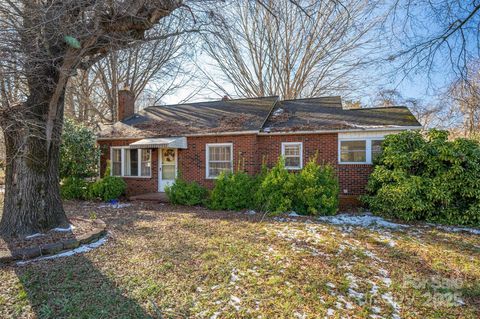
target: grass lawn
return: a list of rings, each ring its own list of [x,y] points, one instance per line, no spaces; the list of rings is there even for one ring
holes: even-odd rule
[[[98,216],[109,224],[110,238],[106,244],[88,253],[72,257],[32,263],[22,266],[0,268],[0,318],[286,318],[480,318],[480,235],[451,232],[421,225],[404,228],[364,228],[313,222],[300,218],[268,218],[262,221],[261,216],[242,213],[214,212],[198,208],[186,208],[155,204],[138,204],[123,209],[99,208],[99,203],[71,202],[65,205],[71,215]]]

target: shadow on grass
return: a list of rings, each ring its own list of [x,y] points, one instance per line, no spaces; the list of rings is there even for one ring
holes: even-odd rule
[[[35,262],[20,266],[15,266],[14,270],[21,283],[20,291],[17,295],[18,300],[15,305],[22,308],[30,306],[37,318],[152,318],[136,301],[129,298],[105,275],[93,265],[91,261],[82,255],[52,260]]]

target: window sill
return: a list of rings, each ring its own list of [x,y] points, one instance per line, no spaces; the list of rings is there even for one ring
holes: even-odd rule
[[[303,168],[301,167],[285,167],[285,169],[290,170],[300,170]]]
[[[130,179],[150,179],[153,177],[151,176],[114,176],[116,177],[120,177]]]
[[[339,162],[340,165],[371,165],[374,163],[364,162]]]

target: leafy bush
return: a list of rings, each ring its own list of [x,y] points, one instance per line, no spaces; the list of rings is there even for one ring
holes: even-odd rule
[[[106,176],[92,184],[89,190],[89,198],[99,198],[104,201],[108,201],[112,200],[117,199],[122,196],[125,192],[127,186],[123,178],[114,176]]]
[[[62,183],[60,187],[60,191],[62,198],[69,200],[74,199],[84,199],[87,197],[88,189],[88,183],[84,179],[75,177],[68,177],[62,181]]]
[[[223,173],[216,179],[214,189],[212,190],[208,206],[212,209],[216,209],[237,210],[249,208],[254,208],[255,202],[253,194],[255,193],[257,179],[254,177],[244,172],[238,172],[234,173],[226,174]]]
[[[453,141],[448,141],[448,132],[435,130],[431,130],[424,136],[419,132],[405,132],[387,137],[383,144],[383,152],[378,161],[371,176],[367,187],[368,195],[363,197],[364,202],[368,204],[373,212],[389,217],[399,218],[407,221],[422,220],[455,224],[472,225],[480,225],[480,146],[478,142],[466,139],[457,139]]]
[[[165,191],[169,199],[172,204],[185,205],[191,206],[204,204],[208,193],[206,189],[195,182],[190,183],[185,181],[178,177],[171,186],[166,187]]]
[[[293,200],[294,204],[294,210],[299,213],[311,215],[332,215],[336,213],[338,209],[338,203],[339,185],[333,168],[329,165],[321,166],[316,163],[316,157],[308,162],[306,166],[302,170],[296,177],[296,194]]]
[[[260,210],[275,214],[285,212],[292,210],[295,196],[296,179],[296,175],[288,172],[285,167],[284,159],[281,158],[275,166],[264,174],[264,176],[259,183],[258,189],[255,195],[257,206]]]
[[[100,155],[100,151],[96,144],[96,141],[94,132],[84,126],[74,123],[72,120],[66,119],[64,125],[62,136],[62,141],[60,151],[60,178],[76,177],[80,178],[93,177],[97,175],[98,164]]]

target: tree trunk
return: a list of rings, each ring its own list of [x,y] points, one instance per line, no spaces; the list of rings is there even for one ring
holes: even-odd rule
[[[59,188],[59,156],[60,141],[63,119],[64,91],[59,102],[59,115],[55,122],[51,142],[47,144],[46,133],[46,123],[45,119],[48,112],[49,93],[42,92],[39,96],[31,95],[22,108],[27,108],[9,116],[4,124],[4,132],[6,148],[6,184],[4,205],[2,218],[0,224],[0,234],[4,236],[23,236],[46,231],[56,227],[68,227],[69,223],[63,208]]]

